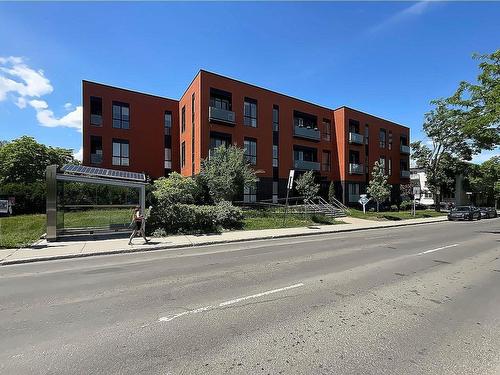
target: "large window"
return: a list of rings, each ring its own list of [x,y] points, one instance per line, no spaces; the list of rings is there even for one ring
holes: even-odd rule
[[[256,187],[254,186],[250,187],[246,186],[244,188],[244,202],[248,203],[252,202],[256,202]]]
[[[382,148],[386,148],[386,130],[384,129],[380,129],[379,134],[379,147]]]
[[[102,148],[102,137],[98,136],[91,136],[90,139],[90,160],[91,164],[101,164],[102,162],[103,153]]]
[[[277,132],[278,130],[279,132],[279,106],[275,105],[273,107],[273,131]]]
[[[365,126],[365,144],[368,145],[369,145],[369,126],[367,123]]]
[[[322,135],[324,140],[329,141],[331,140],[331,124],[330,120],[326,119],[323,119],[323,133]]]
[[[186,155],[185,142],[182,142],[181,147],[181,167],[185,167],[186,161]]]
[[[222,145],[228,147],[231,143],[231,135],[229,134],[219,133],[215,132],[211,132],[210,135],[210,150],[212,150]]]
[[[113,102],[112,108],[113,124],[113,128],[130,129],[130,111],[129,104],[117,102]]]
[[[323,151],[322,154],[322,168],[320,168],[324,171],[329,172],[331,171],[331,152],[329,151]]]
[[[391,150],[392,150],[393,138],[392,132],[393,131],[389,130],[388,139],[388,149]]]
[[[112,165],[121,166],[129,166],[129,140],[112,139]]]
[[[257,142],[255,139],[249,138],[245,138],[244,141],[244,155],[247,161],[248,162],[253,165],[256,165],[257,155]]]
[[[98,126],[102,126],[102,98],[98,97],[95,97],[91,96],[90,99],[90,121],[91,125]]]
[[[224,110],[231,111],[231,93],[216,89],[212,88],[210,90],[210,106],[215,108]]]
[[[349,131],[350,133],[354,133],[359,134],[359,129],[360,125],[359,121],[355,120],[349,119]]]
[[[186,126],[186,109],[184,105],[181,110],[181,131],[182,133],[185,132]]]
[[[272,166],[274,167],[278,167],[279,163],[279,152],[278,147],[277,145],[273,145],[272,148],[273,153]]]
[[[244,103],[244,125],[252,127],[257,127],[257,101],[253,99],[247,98],[245,98]]]
[[[164,116],[164,123],[165,135],[169,135],[171,134],[172,122],[172,112],[170,111],[165,111]]]
[[[388,162],[388,175],[391,176],[392,176],[392,159],[393,158],[389,157]]]
[[[386,171],[386,161],[385,156],[380,156],[379,160],[379,164],[380,166],[384,172],[385,175]]]
[[[359,184],[357,183],[349,183],[348,186],[349,202],[351,203],[355,202],[358,202],[360,193]]]
[[[172,152],[171,148],[165,148],[164,151],[164,168],[167,169],[171,169],[172,167]]]

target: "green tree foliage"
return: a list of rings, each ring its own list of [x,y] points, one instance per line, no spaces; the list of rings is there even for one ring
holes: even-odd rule
[[[315,176],[313,170],[306,172],[296,180],[296,189],[298,193],[302,196],[306,198],[311,198],[316,197],[320,189],[320,185],[315,182]]]
[[[435,108],[425,115],[424,131],[432,143],[431,147],[419,141],[412,143],[412,156],[419,166],[425,169],[429,188],[435,195],[436,207],[439,211],[440,203],[440,193],[442,189],[450,190],[456,171],[463,161],[471,160],[473,155],[478,154],[481,150],[496,148],[500,142],[500,50],[490,55],[474,56],[482,61],[479,66],[480,72],[476,84],[461,82],[457,91],[452,97],[433,101]]]
[[[72,155],[72,150],[68,149],[50,147],[39,143],[33,137],[24,136],[7,143],[0,147],[0,183],[30,183],[44,180],[46,166],[53,164],[61,165],[76,162]]]
[[[387,178],[384,167],[376,160],[372,173],[372,178],[369,183],[367,190],[368,194],[376,201],[377,205],[377,213],[379,210],[379,204],[384,201],[390,196],[391,190],[391,185],[387,183]]]
[[[185,177],[176,172],[172,172],[167,178],[163,177],[156,180],[153,184],[153,195],[157,200],[169,205],[177,203],[192,204],[196,202],[201,190],[194,179],[190,177]]]
[[[496,202],[498,192],[495,190],[500,181],[500,156],[495,156],[490,159],[477,166],[469,178],[470,186],[474,192],[478,193],[482,199],[480,200],[488,204],[491,202]]]
[[[212,150],[210,157],[202,161],[202,167],[201,174],[205,184],[208,188],[209,193],[214,202],[227,201],[233,201],[243,193],[244,186],[254,187],[258,179],[254,170],[245,159],[243,149],[233,146],[227,147],[223,145]]]
[[[336,199],[335,196],[335,188],[334,183],[332,180],[329,185],[328,196],[329,203],[332,204],[334,203]]]
[[[454,95],[446,100],[448,104],[459,110],[462,117],[463,131],[473,143],[477,147],[484,149],[490,149],[499,144],[500,116],[500,49],[490,54],[484,55],[475,54],[473,58],[480,61],[479,66],[480,71],[477,79],[477,83],[461,82],[457,90]]]

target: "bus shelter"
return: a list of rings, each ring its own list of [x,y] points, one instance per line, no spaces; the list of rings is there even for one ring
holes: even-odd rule
[[[145,212],[145,190],[147,184],[145,174],[123,171],[68,164],[60,168],[55,165],[47,166],[46,173],[47,194],[46,199],[46,241],[56,241],[59,237],[78,234],[110,233],[128,230],[133,206],[140,205],[142,212]],[[113,194],[113,199],[106,201],[107,196]]]

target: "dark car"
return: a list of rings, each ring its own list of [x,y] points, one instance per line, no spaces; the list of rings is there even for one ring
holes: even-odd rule
[[[481,211],[477,208],[473,206],[457,206],[456,208],[452,209],[448,215],[448,220],[452,221],[457,220],[467,220],[471,221],[475,219],[480,220],[481,218]]]
[[[480,210],[481,214],[481,218],[485,219],[492,218],[496,218],[498,215],[496,209],[492,207],[481,207]]]

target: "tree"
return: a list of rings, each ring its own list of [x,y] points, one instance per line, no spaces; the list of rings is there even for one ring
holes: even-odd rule
[[[228,146],[222,145],[212,150],[210,157],[202,161],[202,167],[201,174],[205,184],[207,185],[210,196],[216,203],[225,200],[232,201],[242,194],[244,187],[254,187],[258,180],[254,170],[244,157],[244,150],[235,146]]]
[[[70,149],[57,148],[46,146],[37,142],[33,137],[24,136],[4,144],[0,149],[0,183],[10,183],[15,182],[29,183],[44,180],[45,170],[48,165],[55,164],[60,165],[75,162]]]
[[[496,193],[495,188],[500,180],[500,156],[494,156],[475,168],[474,173],[470,173],[469,181],[471,189],[480,195],[486,202],[496,202]]]
[[[296,180],[296,189],[299,194],[304,197],[308,199],[315,197],[318,193],[320,188],[319,184],[315,183],[315,176],[313,170],[306,172]]]
[[[387,176],[385,173],[385,168],[377,161],[376,161],[373,168],[372,174],[372,178],[369,183],[367,191],[376,202],[377,204],[377,213],[379,210],[379,204],[384,201],[390,196],[391,190],[391,185],[387,181]]]
[[[456,170],[456,164],[471,160],[473,155],[477,154],[485,149],[494,149],[500,142],[500,50],[490,55],[474,56],[482,61],[479,66],[480,70],[476,84],[461,82],[456,92],[452,97],[433,101],[435,108],[425,115],[424,130],[431,143],[432,148],[419,141],[412,143],[412,156],[419,166],[425,169],[429,188],[435,195],[436,210],[440,210],[440,193],[442,188],[450,188],[450,171]]]
[[[464,81],[460,83],[458,88],[454,95],[446,100],[447,103],[460,111],[461,115],[464,119],[463,123],[464,131],[479,147],[486,149],[491,149],[499,143],[500,117],[500,49],[490,54],[484,55],[474,54],[473,58],[480,61],[479,66],[480,71],[475,84]]]
[[[335,196],[335,186],[333,181],[331,181],[329,185],[328,196],[329,203],[332,204],[334,203],[336,199]]]

